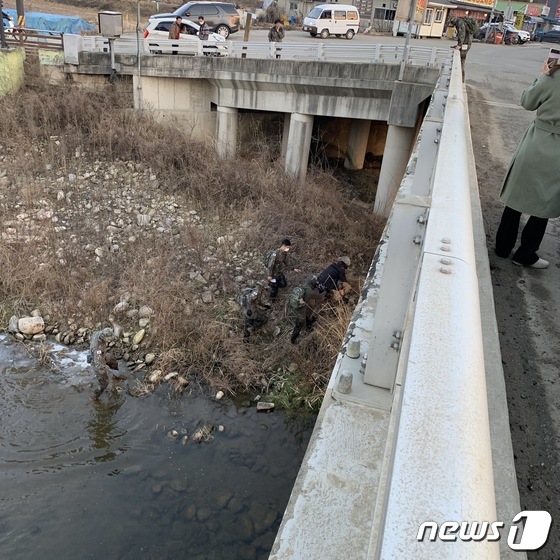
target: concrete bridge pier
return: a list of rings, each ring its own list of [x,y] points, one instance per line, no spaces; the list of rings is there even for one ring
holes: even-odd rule
[[[216,150],[219,157],[225,159],[230,159],[235,157],[237,149],[238,110],[237,108],[218,106],[217,111],[216,136]]]
[[[389,125],[380,173],[374,207],[374,212],[384,216],[388,217],[395,197],[404,175],[415,137],[416,128],[412,127]]]
[[[284,125],[284,133],[288,129],[287,141],[285,157],[285,168],[286,172],[301,181],[304,181],[306,176],[311,142],[313,123],[313,115],[309,115],[297,113],[291,113],[288,126]]]
[[[369,138],[371,122],[372,121],[360,119],[355,119],[351,122],[347,145],[347,152],[344,164],[344,168],[351,170],[359,170],[363,169]]]

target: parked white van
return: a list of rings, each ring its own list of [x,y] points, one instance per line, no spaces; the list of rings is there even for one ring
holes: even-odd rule
[[[308,31],[312,37],[319,35],[323,40],[332,35],[339,37],[343,36],[350,40],[358,32],[360,20],[359,13],[356,7],[351,5],[346,5],[333,3],[319,5],[312,9],[308,16],[304,18],[303,31]]]

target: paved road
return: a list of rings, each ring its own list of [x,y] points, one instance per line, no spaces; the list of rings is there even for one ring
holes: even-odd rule
[[[529,559],[560,559],[560,499],[560,473],[558,435],[560,431],[560,381],[559,376],[560,350],[559,344],[560,294],[560,251],[559,246],[560,220],[551,220],[540,254],[552,264],[545,272],[516,267],[510,261],[495,257],[492,250],[495,233],[503,207],[498,198],[501,182],[512,155],[522,134],[535,115],[518,106],[522,91],[537,77],[551,45],[529,44],[521,46],[474,45],[469,54],[466,71],[474,149],[491,266],[503,364],[505,373],[511,428],[522,509],[549,510],[555,523],[549,542],[541,551],[529,554]]]

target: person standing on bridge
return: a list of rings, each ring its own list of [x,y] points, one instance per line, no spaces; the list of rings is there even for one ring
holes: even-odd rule
[[[457,18],[452,9],[449,14],[449,23],[455,27],[456,31],[457,44],[454,48],[460,51],[460,55],[462,71],[463,82],[465,78],[465,66],[467,54],[471,47],[473,36],[477,29],[476,23],[474,19],[469,17]]]
[[[198,32],[199,39],[204,41],[209,39],[210,29],[208,25],[205,21],[203,16],[199,16],[198,18],[199,30],[199,34]]]
[[[181,32],[182,24],[182,16],[177,16],[174,22],[171,24],[168,37],[171,40],[179,40]],[[177,55],[179,51],[172,51],[172,55]]]
[[[280,19],[276,19],[273,27],[269,30],[268,37],[269,42],[277,43],[281,43],[285,36],[285,32]],[[281,55],[277,53],[275,58],[279,59]]]
[[[501,190],[500,199],[506,204],[497,233],[495,250],[498,257],[508,258],[516,243],[522,213],[530,215],[521,235],[521,244],[512,257],[514,264],[541,269],[549,267],[549,262],[539,257],[537,253],[545,233],[548,219],[560,216],[560,76],[557,72],[560,66],[545,63],[540,77],[522,93],[521,104],[526,110],[536,111],[536,117],[523,136],[510,164]]]

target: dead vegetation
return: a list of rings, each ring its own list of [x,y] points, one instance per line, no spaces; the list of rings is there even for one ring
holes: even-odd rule
[[[25,231],[18,225],[18,236],[0,245],[0,321],[4,330],[11,314],[22,316],[39,307],[48,323],[64,329],[70,323],[92,329],[106,324],[111,311],[124,292],[153,309],[148,336],[137,353],[152,351],[158,356],[154,366],[166,373],[177,370],[184,379],[232,392],[256,390],[272,392],[279,404],[318,405],[353,309],[349,306],[324,308],[315,330],[304,336],[296,347],[288,342],[292,326],[283,299],[275,304],[271,327],[251,337],[250,343],[242,344],[242,315],[234,302],[240,287],[234,280],[236,254],[253,255],[250,268],[263,276],[262,255],[288,235],[292,240],[298,265],[304,272],[289,279],[292,286],[302,282],[308,273],[317,273],[343,253],[352,256],[352,284],[357,288],[352,301],[357,301],[359,286],[370,264],[383,223],[360,204],[356,204],[332,174],[312,169],[304,186],[284,174],[281,165],[271,160],[268,148],[242,161],[218,161],[212,149],[195,143],[180,129],[158,123],[148,114],[137,116],[119,94],[90,92],[70,85],[46,88],[37,82],[16,95],[0,98],[0,163],[5,172],[0,178],[0,220],[4,239],[8,227],[23,215],[36,213],[45,200],[59,213],[71,206],[77,219],[63,224],[45,218],[38,229]],[[186,222],[173,236],[153,236],[130,242],[117,253],[110,253],[100,262],[83,249],[86,241],[102,246],[107,217],[102,212],[94,217],[84,210],[83,192],[58,200],[58,181],[69,173],[82,174],[103,162],[118,162],[147,169],[158,181],[138,186],[133,198],[173,195],[181,208],[195,210],[208,227]],[[252,224],[236,242],[235,250],[229,245],[217,248],[218,256],[233,263],[219,272],[218,284],[222,297],[201,306],[198,291],[187,288],[189,271],[208,267],[207,248],[221,235],[227,235],[241,221]],[[103,181],[86,193],[92,204],[111,195]]]

